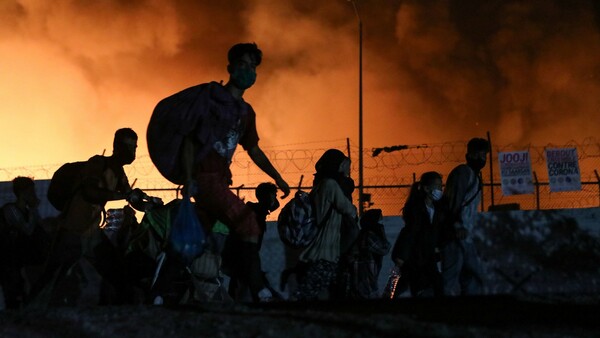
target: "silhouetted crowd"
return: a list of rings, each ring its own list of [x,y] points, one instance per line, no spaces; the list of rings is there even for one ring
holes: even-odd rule
[[[442,175],[436,172],[425,172],[413,186],[402,211],[404,225],[393,247],[386,237],[381,209],[368,209],[359,217],[352,198],[355,186],[350,174],[351,159],[338,149],[328,149],[316,163],[312,187],[309,192],[299,190],[280,211],[277,229],[285,250],[285,267],[278,285],[272,286],[263,269],[260,256],[269,213],[279,209],[278,192],[286,199],[291,189],[260,148],[254,109],[242,96],[256,81],[256,67],[262,62],[262,53],[254,43],[235,44],[228,53],[229,80],[226,84],[211,82],[188,88],[160,101],[152,114],[147,132],[148,149],[154,165],[167,180],[183,187],[180,197],[167,203],[131,186],[123,168],[135,161],[138,135],[130,128],[116,130],[111,156],[96,155],[85,161],[68,163],[59,168],[51,179],[47,198],[60,213],[56,218],[42,219],[38,212],[39,203],[33,179],[19,176],[12,181],[16,202],[6,203],[0,210],[0,277],[5,307],[11,309],[81,304],[94,277],[102,281],[93,293],[99,304],[178,304],[198,302],[252,302],[395,298],[407,292],[416,297],[438,297],[481,293],[483,286],[481,267],[472,234],[481,194],[480,170],[485,166],[490,143],[476,137],[467,144],[466,163],[452,169],[444,185]],[[255,164],[273,180],[256,187],[256,202],[245,202],[231,191],[232,177],[229,164],[239,143]],[[378,284],[384,258],[390,251],[394,266],[385,289],[380,291]],[[105,210],[108,201],[124,201],[125,207]],[[136,218],[136,210],[145,214],[139,223]]]

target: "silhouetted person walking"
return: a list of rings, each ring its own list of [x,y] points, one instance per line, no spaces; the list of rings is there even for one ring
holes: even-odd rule
[[[36,194],[34,182],[30,177],[17,177],[12,181],[13,191],[16,197],[16,201],[5,204],[0,210],[0,283],[3,287],[5,303],[7,308],[19,308],[26,296],[25,281],[22,269],[27,266],[42,264],[47,252],[49,244],[49,238],[42,226],[42,220],[39,214],[38,207],[40,202]]]
[[[408,281],[412,296],[441,296],[443,292],[441,274],[438,270],[436,248],[438,247],[440,228],[440,222],[444,214],[439,202],[442,197],[442,176],[436,172],[426,172],[421,177],[419,181],[414,183],[409,196],[403,209],[403,217],[405,225],[400,232],[392,252],[392,259],[397,266],[401,268],[402,276]]]
[[[442,272],[444,291],[444,295],[472,295],[482,293],[483,279],[480,259],[473,241],[473,232],[481,196],[482,184],[480,177],[480,171],[485,167],[487,156],[490,150],[490,146],[487,140],[479,138],[473,138],[467,143],[466,164],[462,164],[453,169],[447,179],[444,196],[448,204],[448,218],[444,230],[444,244],[441,251],[442,263]]]
[[[117,298],[124,302],[130,295],[125,283],[127,279],[124,263],[119,256],[115,256],[116,250],[104,250],[111,245],[99,226],[100,226],[105,205],[108,201],[125,200],[138,210],[144,211],[153,203],[143,200],[148,197],[139,189],[132,189],[129,184],[128,179],[124,171],[123,166],[130,164],[136,159],[137,135],[132,129],[124,128],[116,131],[113,143],[113,152],[111,156],[105,156],[97,155],[90,158],[73,180],[77,181],[77,187],[61,212],[58,220],[59,228],[45,271],[33,291],[33,297],[47,286],[52,295],[54,286],[60,282],[79,259],[85,256],[105,279],[109,281],[117,290]],[[48,299],[39,301],[46,303]]]
[[[360,220],[361,228],[356,242],[351,251],[353,256],[350,261],[351,267],[351,297],[362,299],[374,299],[380,297],[378,286],[378,280],[382,265],[383,258],[389,251],[391,246],[386,236],[383,221],[382,209],[370,209],[365,212]]]
[[[236,273],[244,270],[237,265],[244,262],[240,258],[241,253],[237,250],[243,245],[237,234],[233,233],[228,236],[225,242],[225,248],[223,252],[223,266],[229,266],[228,271],[232,272],[229,287],[229,294],[235,300],[243,300],[247,293],[247,287],[236,274]],[[277,186],[271,183],[260,183],[257,188],[255,194],[258,202],[247,202],[247,205],[253,210],[256,215],[258,223],[261,229],[258,245],[260,251],[265,232],[267,231],[267,226],[266,219],[269,214],[279,208],[279,202],[277,199]],[[265,280],[265,285],[273,292],[273,291]]]
[[[315,219],[320,229],[314,240],[309,245],[300,255],[300,260],[306,264],[306,275],[301,278],[296,296],[300,300],[313,300],[318,298],[320,293],[326,290],[330,292],[329,297],[335,296],[346,291],[337,289],[338,272],[340,267],[340,259],[346,252],[348,248],[343,248],[342,237],[343,227],[352,227],[358,230],[356,219],[357,211],[350,198],[351,193],[354,188],[353,182],[349,177],[351,160],[337,149],[328,149],[315,164],[316,172],[311,193],[315,210]]]
[[[244,101],[243,95],[256,81],[256,67],[261,63],[262,53],[254,43],[243,43],[232,46],[228,53],[228,66],[229,80],[225,85],[213,82],[192,87],[163,100],[155,108],[148,130],[148,145],[151,157],[159,170],[165,177],[177,184],[184,184],[194,197],[201,219],[206,231],[211,231],[209,226],[220,220],[230,228],[241,240],[239,251],[242,270],[239,274],[249,286],[254,300],[268,299],[272,296],[265,287],[262,278],[258,244],[261,234],[261,228],[257,223],[254,211],[233,193],[229,188],[232,178],[229,166],[238,144],[242,145],[256,165],[274,180],[286,197],[289,193],[289,187],[258,145],[259,138],[256,128],[256,115],[251,105]]]

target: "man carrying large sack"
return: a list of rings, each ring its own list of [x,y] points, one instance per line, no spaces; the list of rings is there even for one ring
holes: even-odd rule
[[[253,211],[228,188],[231,183],[230,164],[237,145],[241,144],[256,165],[274,180],[277,185],[283,192],[283,199],[289,194],[289,187],[258,145],[259,138],[256,128],[256,118],[254,110],[243,98],[245,91],[253,85],[256,79],[256,67],[261,63],[262,53],[254,43],[241,43],[233,46],[228,53],[228,65],[229,81],[224,85],[216,82],[212,82],[191,87],[164,99],[156,106],[149,124],[147,137],[150,156],[162,175],[174,183],[181,185],[193,195],[203,224],[212,224],[218,219],[224,223],[244,241],[239,259],[243,261],[244,270],[239,274],[245,276],[255,301],[267,299],[272,297],[262,283],[260,260],[258,250],[258,241],[261,231]]]

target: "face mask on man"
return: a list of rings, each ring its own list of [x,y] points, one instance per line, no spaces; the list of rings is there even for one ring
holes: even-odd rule
[[[119,145],[115,150],[114,155],[120,160],[121,164],[126,165],[133,163],[133,162],[136,158],[136,154],[135,150],[130,149],[126,146],[122,145]]]
[[[251,69],[245,68],[236,67],[231,74],[231,79],[235,86],[240,89],[245,90],[251,87],[255,83],[256,79],[256,72]]]
[[[442,190],[438,189],[434,189],[431,193],[431,196],[434,201],[439,201],[442,197],[443,193]]]
[[[486,163],[486,159],[484,158],[475,158],[467,156],[466,161],[467,159],[467,165],[476,171],[479,171],[485,167]]]
[[[259,205],[264,209],[269,212],[272,212],[276,210],[280,207],[280,203],[279,202],[276,194],[269,195],[271,196],[259,198]]]
[[[268,212],[272,212],[278,209],[280,205],[280,204],[276,197],[275,197],[273,201],[272,201],[270,206],[268,210],[270,211]]]

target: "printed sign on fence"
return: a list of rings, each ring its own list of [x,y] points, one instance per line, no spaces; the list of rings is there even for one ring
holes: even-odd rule
[[[502,191],[505,196],[521,194],[529,194],[534,192],[534,187],[532,177],[532,173],[530,157],[528,151],[516,151],[512,152],[498,152],[498,158],[500,167]]]
[[[577,191],[581,190],[581,184],[580,171],[578,161],[577,148],[561,148],[559,149],[546,149],[546,159],[548,171],[550,190],[551,192],[572,191]]]

